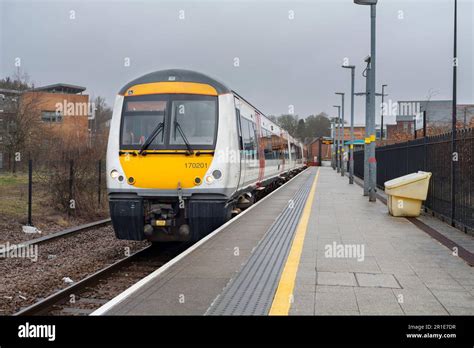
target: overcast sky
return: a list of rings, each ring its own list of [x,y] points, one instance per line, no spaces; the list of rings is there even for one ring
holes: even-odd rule
[[[0,78],[15,73],[15,58],[21,58],[21,68],[37,86],[61,82],[85,86],[90,95],[105,97],[110,105],[121,87],[130,80],[152,71],[170,68],[182,68],[200,71],[222,81],[267,114],[287,114],[290,104],[301,118],[322,111],[334,116],[333,104],[339,103],[340,97],[334,95],[335,90],[346,92],[346,111],[349,116],[350,72],[340,67],[345,57],[356,66],[356,91],[363,91],[365,83],[361,75],[364,65],[363,60],[370,52],[370,7],[354,5],[352,0],[304,1],[264,1],[260,0],[224,1],[23,1],[0,0]],[[452,85],[453,0],[380,0],[377,9],[377,89],[383,83],[389,85],[386,91],[392,101],[425,99],[431,92],[433,99],[451,99]],[[473,44],[474,0],[458,0],[458,103],[474,103],[474,63]],[[356,123],[363,120],[364,98],[356,97]],[[131,66],[124,66],[128,57]],[[240,65],[235,68],[236,57]]]

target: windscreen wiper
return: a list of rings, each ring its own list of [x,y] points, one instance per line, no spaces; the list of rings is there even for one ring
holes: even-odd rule
[[[190,155],[194,154],[194,152],[191,147],[191,146],[186,137],[180,125],[176,119],[174,122],[175,126],[175,130],[177,129],[179,132],[187,148],[187,154]],[[176,137],[176,131],[175,133],[175,139]]]
[[[162,132],[164,133],[164,121],[158,124],[147,139],[146,140],[140,149],[138,153],[138,154],[142,154],[150,145],[159,133]]]

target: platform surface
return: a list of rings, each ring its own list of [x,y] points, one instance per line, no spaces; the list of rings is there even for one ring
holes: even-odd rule
[[[312,315],[444,315],[451,314],[474,315],[474,270],[463,260],[453,255],[452,251],[438,242],[406,219],[391,217],[387,212],[387,208],[382,202],[370,203],[358,185],[348,185],[348,177],[342,177],[330,168],[321,168],[315,197],[295,284],[294,299],[289,314]],[[334,257],[333,251],[341,246],[357,251],[364,247],[364,258],[360,261],[355,257]],[[435,226],[444,224],[426,216],[422,220]],[[457,239],[462,232],[456,231],[449,237]],[[464,236],[469,241],[472,237]]]
[[[358,185],[349,185],[347,177],[342,177],[329,167],[313,168],[302,173],[213,236],[199,245],[175,263],[118,301],[113,301],[97,312],[107,315],[276,315],[423,315],[474,314],[474,270],[464,261],[405,218],[391,217],[382,202],[370,203]]]
[[[215,300],[246,265],[251,256],[253,251],[282,212],[289,209],[291,202],[304,183],[313,181],[317,168],[310,168],[294,178],[278,190],[260,202],[234,222],[190,253],[180,261],[105,312],[106,315],[202,315],[206,314]],[[284,263],[284,254],[280,262]]]

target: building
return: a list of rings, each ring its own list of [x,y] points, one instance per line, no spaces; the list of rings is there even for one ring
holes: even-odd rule
[[[61,139],[65,142],[82,142],[86,145],[89,133],[88,128],[88,120],[90,113],[89,96],[83,93],[87,88],[68,84],[59,83],[23,91],[0,89],[0,169],[5,167],[6,163],[10,163],[12,154],[5,150],[7,134],[11,134],[11,128],[15,123],[14,117],[18,118],[21,113],[28,122],[38,121],[38,125],[42,127],[41,131],[45,136],[42,141],[48,141],[52,136]]]
[[[89,96],[83,93],[86,88],[84,87],[65,84],[55,84],[37,88],[24,92],[22,96],[23,102],[31,104],[38,114],[43,124],[48,126],[58,132],[68,136],[87,136],[88,132],[88,119],[90,114],[89,107],[90,109]]]
[[[414,138],[414,119],[418,113],[425,112],[426,120],[427,134],[432,135],[450,131],[452,127],[452,100],[413,100],[411,101],[398,101],[396,111],[397,113],[395,121],[397,123],[387,125],[387,140],[392,141],[405,141]],[[456,113],[457,121],[457,128],[469,128],[474,127],[474,104],[458,104]]]
[[[306,154],[308,165],[317,165],[319,162],[319,157],[321,154],[321,160],[331,160],[331,144],[323,143],[323,139],[327,137],[320,138],[316,138],[307,144],[307,156]]]
[[[396,124],[390,124],[386,126],[386,136],[385,136],[387,140],[394,140],[402,135],[406,135],[408,137],[413,137],[414,131],[414,116],[408,116],[396,115]]]
[[[365,125],[361,124],[356,124],[358,125],[354,125],[354,140],[355,138],[354,144],[356,147],[363,146],[366,136],[366,130]],[[345,146],[350,144],[351,136],[351,126],[347,124],[345,124],[343,128],[344,130],[343,132]],[[381,130],[380,126],[376,126],[376,138],[380,140],[381,134]],[[386,132],[386,125],[384,125],[384,132]]]
[[[365,138],[365,125],[354,125],[354,136],[355,140],[362,140],[362,142]],[[350,134],[351,129],[350,125],[345,124],[343,130],[344,128],[343,136],[344,134],[344,141],[350,141],[351,139],[351,132]]]

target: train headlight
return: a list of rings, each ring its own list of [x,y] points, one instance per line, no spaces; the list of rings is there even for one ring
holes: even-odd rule
[[[120,174],[119,173],[117,170],[112,170],[110,173],[111,178],[116,179],[118,178]]]
[[[212,173],[213,178],[217,180],[219,180],[222,176],[222,172],[219,170],[214,170]]]
[[[215,180],[213,176],[212,175],[208,175],[208,177],[207,175],[205,179],[206,183],[207,184],[212,184],[214,181]]]

